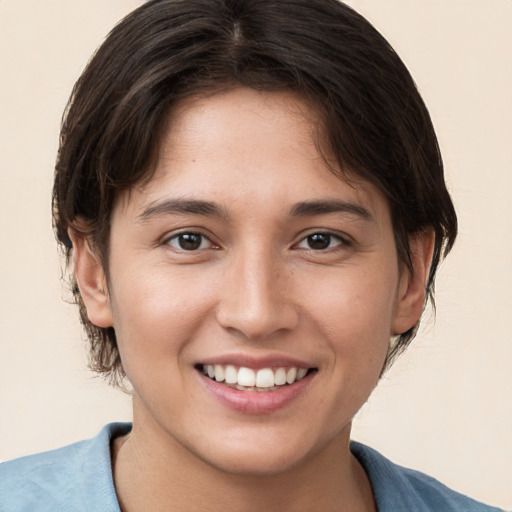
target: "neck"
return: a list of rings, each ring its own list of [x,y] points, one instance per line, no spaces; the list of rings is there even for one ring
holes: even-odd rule
[[[123,512],[136,512],[146,510],[160,511],[203,510],[212,512],[230,510],[281,512],[303,510],[321,510],[327,512],[363,512],[376,510],[370,484],[363,469],[349,451],[349,432],[343,432],[321,451],[302,463],[279,473],[265,474],[236,473],[224,471],[201,459],[167,435],[150,431],[135,421],[131,434],[113,441],[113,472],[117,495]]]

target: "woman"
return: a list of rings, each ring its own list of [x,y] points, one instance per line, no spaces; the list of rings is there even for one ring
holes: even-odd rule
[[[2,506],[7,510],[287,510],[495,510],[451,491],[425,475],[395,466],[377,453],[350,440],[351,421],[389,365],[414,337],[426,298],[430,297],[438,263],[454,244],[457,228],[455,213],[443,179],[442,163],[429,115],[406,68],[384,39],[358,14],[335,0],[264,1],[260,0],[150,0],[120,23],[102,45],[75,86],[63,126],[54,186],[54,219],[57,236],[73,263],[73,288],[90,342],[93,367],[119,384],[126,377],[133,389],[133,425],[108,425],[94,440],[2,465]]]

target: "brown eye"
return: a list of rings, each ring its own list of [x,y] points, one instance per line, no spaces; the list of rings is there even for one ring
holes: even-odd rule
[[[307,249],[317,251],[322,251],[336,248],[339,246],[349,245],[343,238],[337,235],[329,233],[323,232],[316,232],[318,233],[313,233],[307,236],[301,240],[297,247],[301,249]]]
[[[194,251],[211,247],[212,244],[208,238],[203,235],[199,233],[188,232],[184,232],[173,236],[167,243],[172,247],[179,250],[188,251]]]
[[[315,250],[322,250],[326,249],[330,246],[331,240],[331,235],[324,233],[317,233],[312,235],[311,235],[306,238],[308,247]]]

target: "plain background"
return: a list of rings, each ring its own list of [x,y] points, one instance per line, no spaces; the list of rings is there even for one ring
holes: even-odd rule
[[[510,321],[512,306],[512,161],[511,98],[512,0],[354,0],[349,3],[367,17],[387,37],[409,67],[431,111],[444,156],[448,182],[460,217],[460,236],[455,249],[441,269],[437,285],[437,319],[425,317],[424,328],[406,355],[392,368],[356,420],[353,437],[374,446],[396,462],[425,471],[458,490],[505,508],[512,508],[512,335]],[[61,115],[71,88],[91,54],[117,20],[142,2],[134,0],[0,0],[0,220],[1,224],[0,309],[0,460],[63,445],[95,434],[106,422],[130,419],[130,397],[110,388],[86,369],[85,345],[73,306],[62,303],[61,269],[51,228],[50,193]]]

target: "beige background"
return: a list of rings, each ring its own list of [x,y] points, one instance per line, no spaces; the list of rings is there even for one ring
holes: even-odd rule
[[[365,15],[386,35],[410,68],[430,108],[444,155],[450,185],[460,217],[460,237],[455,250],[440,272],[437,290],[438,310],[436,323],[431,319],[411,349],[388,374],[355,422],[354,437],[379,449],[395,461],[428,472],[458,490],[503,507],[512,508],[512,328],[512,203],[511,98],[512,0],[354,0],[349,3]],[[73,84],[87,60],[114,22],[141,2],[134,0],[0,0],[0,220],[1,224],[0,317],[0,460],[51,448],[94,435],[105,422],[130,419],[129,398],[96,379],[85,367],[84,345],[73,307],[62,303],[59,260],[56,255],[50,220],[50,189],[61,113]]]

